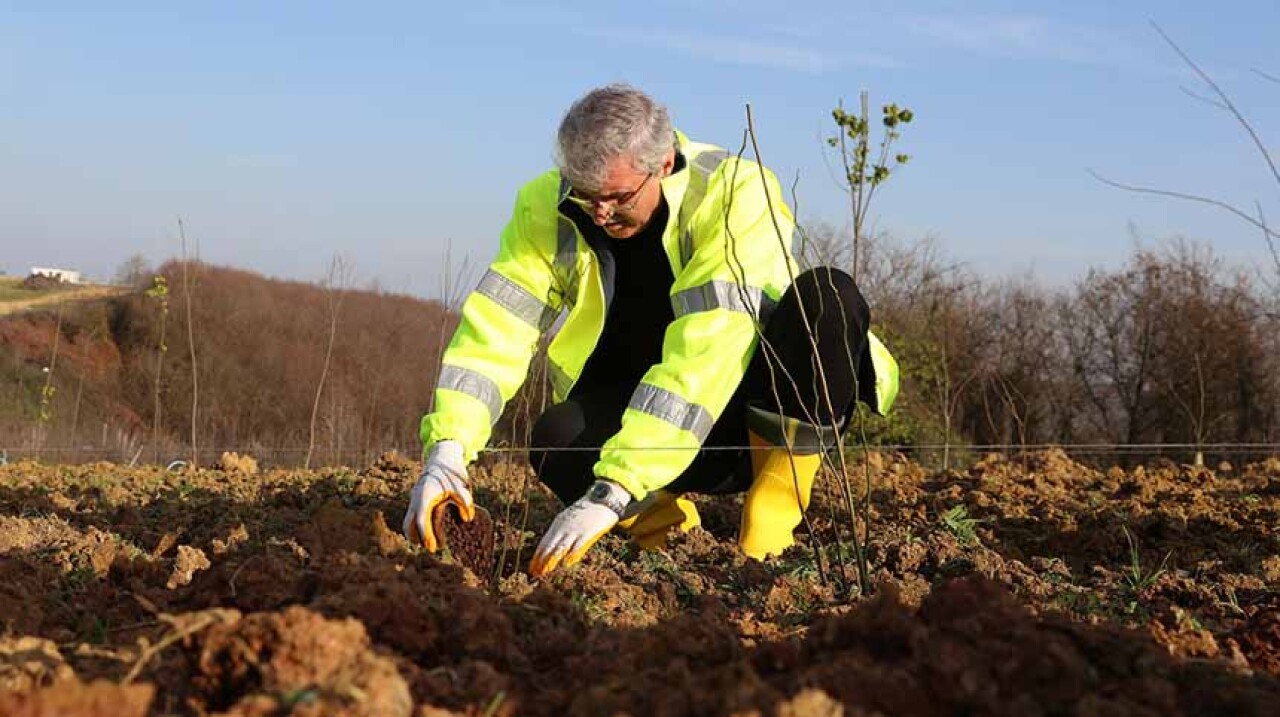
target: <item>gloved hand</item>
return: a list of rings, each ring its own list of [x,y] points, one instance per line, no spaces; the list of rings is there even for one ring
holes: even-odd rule
[[[597,480],[584,496],[563,510],[555,519],[534,553],[529,569],[530,576],[541,577],[560,567],[569,567],[579,562],[593,545],[616,525],[632,500],[631,495],[619,485],[611,481]]]
[[[451,503],[458,507],[462,519],[468,522],[474,519],[475,513],[473,498],[466,484],[466,467],[463,457],[463,446],[455,440],[443,440],[436,443],[429,452],[419,479],[412,491],[410,504],[404,519],[402,529],[405,536],[411,542],[423,545],[429,552],[436,552],[441,546],[433,528],[433,517],[437,509],[444,509],[445,503]]]

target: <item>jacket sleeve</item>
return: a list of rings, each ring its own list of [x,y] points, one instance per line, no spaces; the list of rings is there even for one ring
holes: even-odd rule
[[[555,230],[534,222],[533,202],[554,201],[546,181],[535,180],[521,189],[511,218],[502,233],[499,253],[463,304],[460,322],[443,356],[431,411],[422,418],[420,434],[425,450],[441,439],[453,439],[463,444],[465,461],[472,462],[488,441],[493,427],[508,402],[524,382],[539,339],[556,318],[562,304],[551,262]]]
[[[774,175],[753,162],[729,158],[709,178],[706,195],[691,219],[693,253],[673,284],[672,297],[675,318],[665,333],[662,360],[646,373],[624,412],[620,431],[604,445],[595,475],[616,481],[639,498],[670,483],[687,468],[740,383],[757,344],[762,315],[789,285],[796,269],[788,250],[795,223]]]

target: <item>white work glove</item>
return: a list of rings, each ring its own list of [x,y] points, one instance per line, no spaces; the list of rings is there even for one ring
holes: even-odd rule
[[[529,572],[532,577],[540,577],[550,573],[558,567],[569,567],[579,562],[596,542],[616,525],[632,500],[631,495],[619,485],[611,481],[597,480],[584,496],[559,513],[542,539],[530,563]]]
[[[469,522],[475,518],[475,508],[472,496],[466,484],[467,475],[462,445],[454,440],[443,440],[436,443],[429,452],[419,479],[412,491],[410,504],[404,519],[402,529],[405,536],[410,542],[420,544],[433,553],[440,548],[440,542],[433,529],[433,517],[436,511],[451,503],[457,507],[463,520]]]

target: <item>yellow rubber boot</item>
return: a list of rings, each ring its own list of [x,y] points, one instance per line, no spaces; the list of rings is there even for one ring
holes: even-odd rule
[[[619,526],[627,530],[635,541],[642,549],[651,550],[661,547],[672,529],[687,532],[693,528],[701,525],[700,517],[693,502],[676,494],[660,491],[652,504],[636,515],[620,522]]]
[[[822,462],[822,454],[803,455],[791,453],[788,448],[771,444],[752,431],[749,435],[752,449],[753,482],[747,493],[742,516],[739,543],[745,554],[756,559],[762,559],[771,554],[779,554],[794,544],[793,532],[803,519],[803,512],[808,507],[815,477]]]

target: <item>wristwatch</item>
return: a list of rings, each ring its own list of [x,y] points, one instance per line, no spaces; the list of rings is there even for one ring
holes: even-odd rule
[[[631,501],[631,495],[624,489],[615,483],[603,480],[597,480],[586,493],[585,498],[588,502],[599,504],[609,508],[621,517],[624,513],[627,506]]]

